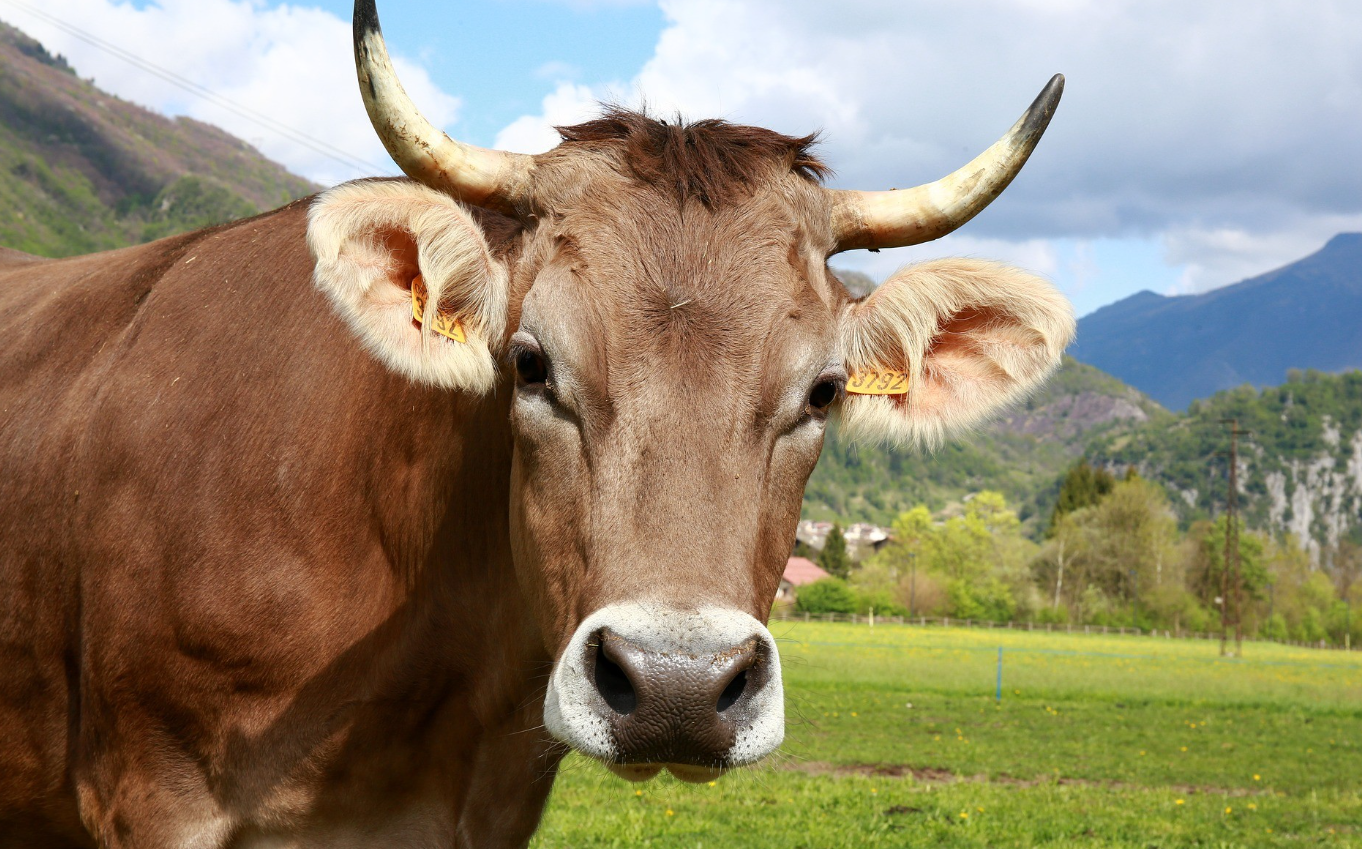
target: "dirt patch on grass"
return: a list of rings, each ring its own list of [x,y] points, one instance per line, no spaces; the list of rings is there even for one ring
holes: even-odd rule
[[[910,779],[920,783],[937,784],[967,783],[996,784],[1023,787],[1050,786],[1068,786],[1102,788],[1121,790],[1131,789],[1166,790],[1188,795],[1204,793],[1230,797],[1242,797],[1272,795],[1273,791],[1265,789],[1229,788],[1201,785],[1144,785],[1118,781],[1042,776],[1027,778],[1001,773],[993,775],[980,774],[969,776],[958,774],[946,768],[903,764],[833,764],[816,760],[784,764],[781,769],[812,775],[851,775],[864,777]]]

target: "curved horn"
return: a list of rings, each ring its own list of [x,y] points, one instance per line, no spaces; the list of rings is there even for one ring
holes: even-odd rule
[[[1049,82],[1026,112],[1001,139],[964,167],[938,181],[906,190],[872,192],[833,190],[832,226],[837,243],[834,253],[852,249],[873,249],[913,245],[941,238],[961,226],[980,212],[1006,188],[1024,165],[1052,118],[1064,88],[1064,77],[1057,74]]]
[[[383,37],[374,0],[356,0],[353,19],[354,48],[360,89],[371,122],[392,158],[409,177],[427,186],[449,193],[467,203],[514,214],[522,211],[529,197],[532,157],[486,149],[456,142],[425,119],[410,99],[394,71]]]

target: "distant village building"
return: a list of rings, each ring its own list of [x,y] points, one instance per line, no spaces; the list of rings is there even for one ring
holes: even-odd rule
[[[800,557],[790,557],[788,561],[778,589],[777,602],[782,603],[792,603],[795,599],[796,592],[799,587],[831,576],[827,572],[808,559]]]
[[[867,523],[855,523],[843,529],[849,552],[853,560],[859,560],[878,551],[891,540],[891,530]],[[815,551],[821,551],[827,536],[833,526],[832,522],[814,522],[806,520],[798,523],[796,538]]]

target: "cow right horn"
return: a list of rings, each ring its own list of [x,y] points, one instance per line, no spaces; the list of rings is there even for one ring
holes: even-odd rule
[[[469,204],[488,208],[520,217],[528,212],[533,157],[476,147],[453,140],[424,117],[409,98],[394,70],[383,38],[374,0],[356,0],[353,19],[354,46],[359,85],[370,120],[393,160],[411,178],[434,189],[444,191]]]
[[[1063,92],[1064,76],[1055,75],[1015,125],[997,142],[965,166],[934,182],[910,189],[874,192],[833,189],[832,225],[837,245],[833,253],[854,249],[874,249],[914,245],[940,238],[964,224],[985,208],[1010,184],[1027,160],[1049,124]]]

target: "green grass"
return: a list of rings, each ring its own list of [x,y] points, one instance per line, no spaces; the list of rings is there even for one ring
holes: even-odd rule
[[[628,846],[687,847],[994,846],[1362,846],[1362,656],[1251,643],[1243,660],[1221,660],[1215,643],[1135,637],[1120,637],[812,623],[774,623],[784,659],[789,727],[785,747],[772,762],[695,788],[666,778],[643,785],[627,784],[581,758],[568,758],[535,847]],[[1003,646],[1003,703],[994,701],[998,646]]]

